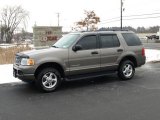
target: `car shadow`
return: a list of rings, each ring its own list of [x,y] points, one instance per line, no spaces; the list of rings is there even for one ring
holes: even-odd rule
[[[119,86],[123,84],[124,84],[124,82],[120,82],[120,80],[116,74],[111,74],[113,75],[106,75],[108,76],[94,78],[81,80],[73,81],[62,82],[62,83],[58,89],[56,91],[48,93],[43,92],[37,89],[36,85],[35,84],[31,84],[20,82],[22,83],[7,84],[1,85],[0,88],[5,87],[5,86],[9,88],[9,89],[12,94],[23,95],[21,96],[27,95],[25,96],[44,95],[51,95],[49,94],[55,95],[66,93],[66,94],[70,93],[75,90],[79,91],[83,90],[83,91],[87,90],[86,91],[90,89],[94,90],[104,88],[109,89],[116,85]]]
[[[114,81],[119,81],[119,79],[116,74],[112,74],[114,75],[109,75],[102,77],[93,78],[80,80],[74,81],[63,81],[61,85],[56,91],[56,92],[60,91],[64,91],[68,89],[74,89],[84,87],[93,86],[95,85],[100,86],[104,84],[111,83],[116,82]],[[26,93],[41,93],[43,92],[39,91],[34,83],[30,84],[21,82],[19,83],[9,83],[1,85],[1,86],[5,87],[6,86],[10,86],[16,88],[17,90],[18,91]]]
[[[105,84],[113,83],[119,81],[119,79],[117,75],[115,74],[111,75],[109,75],[101,77],[92,78],[88,79],[79,80],[75,81],[77,80],[73,81],[68,81],[62,82],[62,83],[58,90],[56,91],[62,91],[75,89],[82,88],[82,87],[85,88],[95,86],[101,86]]]

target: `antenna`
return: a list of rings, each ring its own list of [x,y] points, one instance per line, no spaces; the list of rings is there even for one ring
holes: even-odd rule
[[[60,13],[57,13],[58,23],[58,27],[59,25],[59,19]]]

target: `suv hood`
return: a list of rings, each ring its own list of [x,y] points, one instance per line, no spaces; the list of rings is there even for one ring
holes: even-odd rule
[[[40,56],[44,57],[42,56],[47,55],[55,54],[53,55],[57,54],[55,53],[60,54],[60,51],[64,51],[64,49],[58,48],[48,48],[46,49],[39,49],[35,50],[37,49],[22,52],[21,53],[17,53],[17,55],[22,56],[28,56],[32,58],[35,58],[36,56],[40,57]],[[66,52],[66,49],[65,50]]]

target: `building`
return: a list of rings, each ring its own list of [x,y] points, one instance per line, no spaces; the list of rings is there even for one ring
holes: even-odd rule
[[[48,46],[50,46],[54,44],[58,39],[62,37],[62,27],[60,26],[34,26],[33,29],[33,42],[35,47]]]

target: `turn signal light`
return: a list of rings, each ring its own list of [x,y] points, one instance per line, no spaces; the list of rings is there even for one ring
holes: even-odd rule
[[[33,59],[28,59],[27,64],[30,65],[34,65],[35,63]]]

